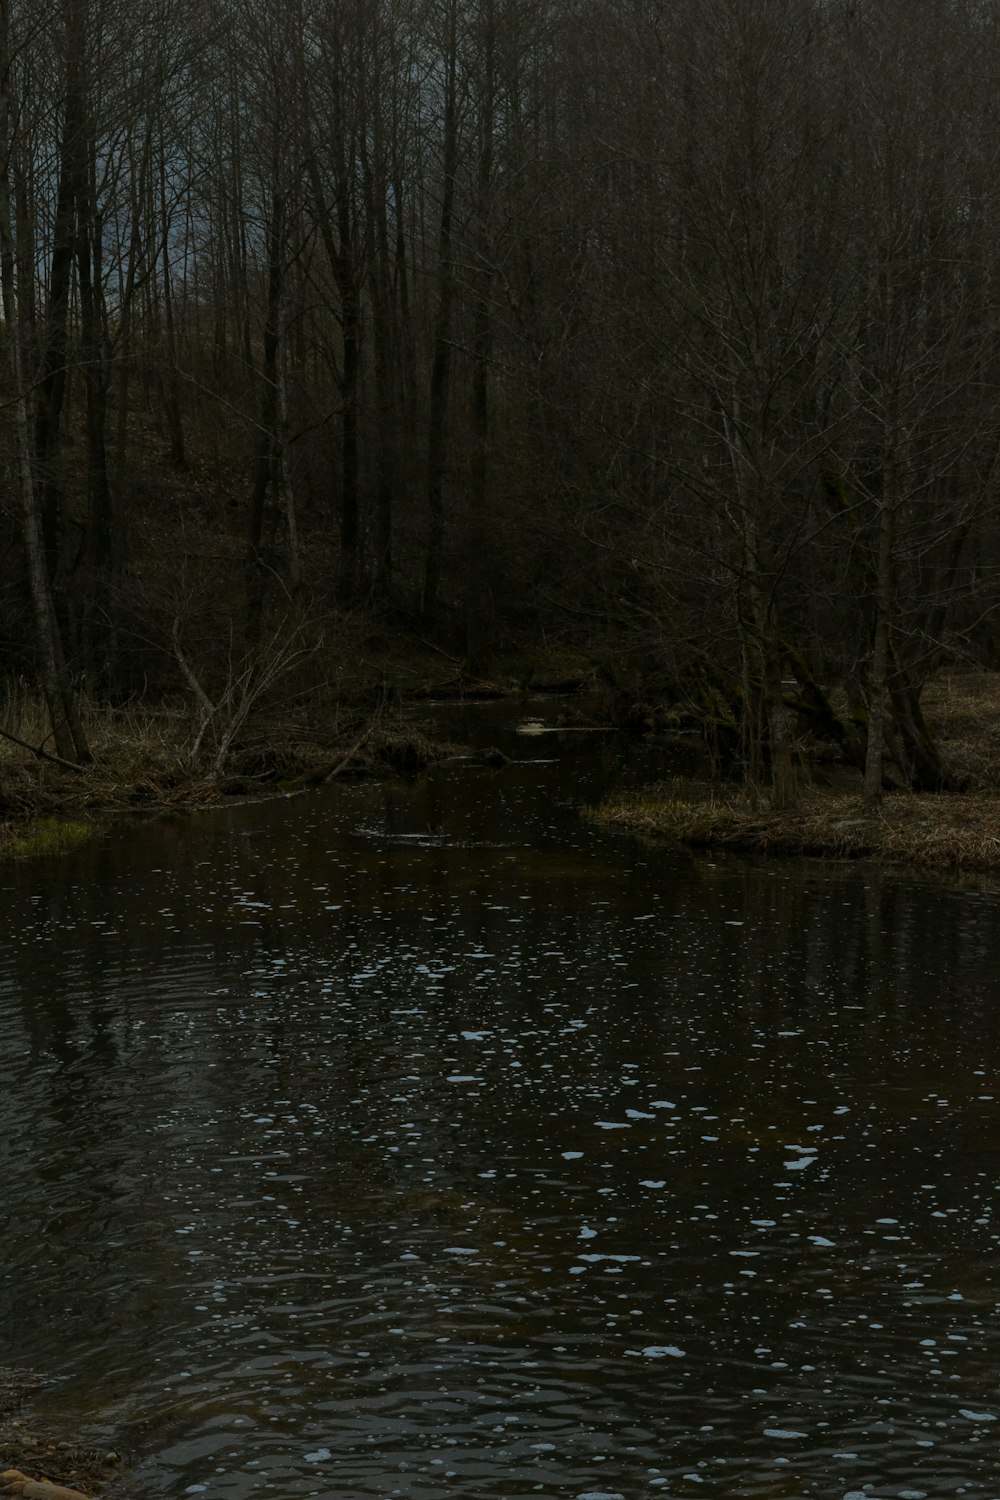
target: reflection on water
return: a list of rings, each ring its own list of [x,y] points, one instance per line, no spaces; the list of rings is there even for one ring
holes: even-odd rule
[[[0,1261],[0,1357],[63,1375],[51,1403],[150,1456],[139,1476],[148,1495],[447,1496],[995,1496],[1000,1342],[996,1202],[1000,1181],[996,899],[854,871],[712,863],[606,838],[578,821],[571,806],[613,770],[613,747],[579,737],[552,763],[525,761],[502,772],[445,771],[411,784],[340,786],[320,795],[121,832],[67,860],[4,868],[4,940],[0,966],[0,1163],[8,1228]]]

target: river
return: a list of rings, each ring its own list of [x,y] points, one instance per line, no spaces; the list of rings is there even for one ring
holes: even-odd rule
[[[0,1256],[0,1364],[29,1365],[51,1379],[45,1404],[84,1433],[139,1453],[138,1492],[146,1496],[466,1497],[836,1497],[999,1496],[1000,907],[994,895],[855,868],[697,858],[600,832],[575,811],[621,773],[611,736],[516,737],[510,704],[476,711],[450,728],[499,743],[516,761],[500,771],[449,766],[414,780],[333,785],[321,793],[115,829],[73,855],[0,867],[0,1161],[5,1229]]]

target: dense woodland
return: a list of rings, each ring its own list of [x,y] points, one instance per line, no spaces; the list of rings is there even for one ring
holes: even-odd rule
[[[878,797],[885,750],[913,789],[941,789],[947,781],[920,712],[921,689],[944,663],[991,661],[1000,558],[1000,4],[980,0],[0,0],[0,238],[3,298],[0,535],[0,675],[37,683],[50,708],[56,753],[75,762],[89,754],[77,700],[182,695],[214,703],[232,674],[268,675],[339,649],[336,622],[363,614],[385,631],[415,629],[483,670],[505,638],[553,634],[640,657],[666,694],[703,712],[716,748],[782,804],[793,794],[793,736],[803,721],[835,742]]]

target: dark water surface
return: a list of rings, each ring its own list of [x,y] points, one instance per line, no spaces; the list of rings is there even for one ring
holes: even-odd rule
[[[493,772],[448,769],[412,783],[341,785],[317,795],[117,831],[71,858],[2,867],[0,978],[0,1359],[59,1376],[48,1403],[90,1433],[149,1455],[139,1474],[146,1496],[610,1497],[1000,1497],[1000,1214],[1000,905],[995,897],[856,870],[701,861],[599,834],[572,811],[615,772],[609,739],[517,740],[507,706],[487,732],[513,754],[559,758]]]

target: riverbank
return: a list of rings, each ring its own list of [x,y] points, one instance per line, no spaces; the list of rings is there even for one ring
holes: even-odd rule
[[[499,659],[488,678],[466,671],[461,660],[423,642],[404,641],[391,649],[378,642],[369,655],[361,648],[341,670],[334,688],[303,685],[292,702],[261,704],[230,740],[221,723],[205,733],[197,712],[184,700],[115,708],[101,704],[81,704],[93,761],[77,769],[52,757],[46,717],[37,696],[28,695],[0,718],[0,857],[52,853],[86,840],[115,816],[174,814],[297,792],[332,779],[412,774],[446,760],[500,765],[505,757],[498,751],[477,751],[439,738],[428,714],[432,704],[488,701],[525,694],[570,694],[593,682],[595,667],[584,656],[560,649],[512,651]]]
[[[775,812],[736,789],[681,777],[611,798],[586,814],[604,826],[674,840],[695,848],[722,849],[764,856],[799,856],[843,860],[869,859],[889,863],[903,863],[935,871],[1000,871],[1000,675],[981,672],[945,675],[926,691],[924,707],[942,758],[955,782],[968,791],[918,795],[904,790],[887,791],[876,809],[866,805],[860,794],[860,778],[841,766],[821,767],[803,750],[803,778],[808,781],[794,809]]]
[[[23,1405],[41,1383],[32,1373],[21,1370],[0,1369],[0,1495],[29,1495],[29,1500],[46,1500],[46,1491],[39,1486],[54,1486],[87,1496],[107,1496],[124,1494],[126,1467],[121,1454],[108,1448],[101,1449],[83,1444],[39,1418],[21,1415]],[[40,1482],[25,1489],[21,1480]],[[53,1500],[58,1500],[58,1491],[47,1491]]]
[[[0,771],[5,816],[0,821],[0,856],[23,857],[62,852],[85,842],[116,816],[176,815],[278,795],[288,795],[340,775],[372,776],[422,768],[435,760],[462,753],[458,747],[435,744],[415,725],[399,725],[390,729],[362,729],[360,734],[254,750],[216,775],[189,768],[176,756],[127,743],[112,732],[101,737],[92,763],[76,771],[39,759],[6,760]]]
[[[907,792],[887,795],[876,812],[866,807],[860,795],[821,791],[809,792],[795,810],[782,812],[763,810],[738,793],[722,794],[708,786],[689,782],[675,782],[606,801],[588,814],[603,826],[675,840],[694,848],[715,848],[767,856],[801,856],[846,860],[870,859],[940,870],[988,871],[1000,869],[1000,796],[994,792],[916,796]]]
[[[209,808],[295,793],[339,777],[380,777],[418,772],[430,765],[450,760],[499,765],[505,760],[500,751],[470,752],[466,747],[435,738],[417,712],[350,719],[325,734],[270,740],[233,752],[225,767],[214,773],[189,765],[178,736],[160,724],[153,733],[132,715],[126,724],[105,720],[92,738],[94,762],[76,770],[24,752],[0,756],[0,857],[24,857],[62,852],[85,842],[116,816],[181,815]]]

